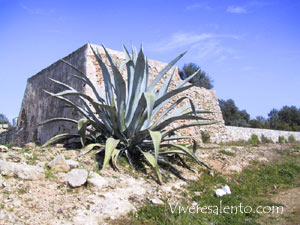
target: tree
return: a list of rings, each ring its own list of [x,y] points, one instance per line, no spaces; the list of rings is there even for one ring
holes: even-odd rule
[[[273,108],[269,113],[268,116],[269,124],[269,128],[272,129],[278,129],[280,123],[279,120],[279,111],[277,109]]]
[[[251,127],[256,128],[263,128],[279,130],[294,131],[300,131],[300,109],[296,109],[298,108],[294,106],[288,107],[290,106],[285,106],[280,109],[280,110],[274,108],[268,113],[268,117],[266,120],[264,117],[260,116],[256,117],[256,119],[250,120],[250,123]]]
[[[278,113],[278,119],[280,124],[279,125],[277,129],[281,129],[293,131],[299,131],[300,129],[300,109],[298,109],[294,106],[288,107],[290,106],[284,106]]]
[[[8,119],[4,114],[0,114],[0,124],[9,124],[9,120]]]
[[[225,100],[219,99],[219,103],[225,123],[225,125],[234,126],[248,127],[266,129],[270,129],[292,131],[300,131],[300,109],[295,106],[283,106],[280,110],[273,108],[269,113],[267,118],[262,116],[258,116],[254,119],[250,119],[249,114],[244,110],[239,110],[232,99]]]
[[[269,128],[269,123],[267,119],[262,116],[257,116],[256,118],[249,121],[249,123],[252,128],[256,128],[267,129]]]
[[[232,99],[224,100],[220,99],[219,102],[220,107],[222,112],[223,118],[225,122],[225,125],[234,126],[236,126],[249,127],[249,123],[250,115],[244,110],[240,111]]]
[[[207,89],[212,89],[213,87],[213,82],[209,76],[203,71],[201,69],[197,64],[193,63],[188,63],[190,64],[184,64],[183,68],[180,71],[179,69],[179,74],[182,80],[186,79],[187,78],[199,70],[199,71],[196,76],[192,78],[189,82],[192,83],[198,83],[198,85],[197,86],[206,88]]]

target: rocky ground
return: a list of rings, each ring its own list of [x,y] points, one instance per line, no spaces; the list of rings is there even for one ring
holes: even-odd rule
[[[156,204],[162,204],[160,199],[167,198],[171,200],[177,198],[178,190],[187,183],[166,172],[166,183],[159,185],[154,181],[155,176],[149,168],[146,172],[138,172],[132,169],[123,160],[120,173],[108,167],[104,171],[99,171],[94,151],[79,157],[80,150],[68,150],[59,145],[53,147],[43,148],[30,143],[22,148],[0,146],[0,224],[91,224],[107,224],[111,221],[134,210],[146,201]],[[277,151],[288,149],[289,146],[273,144],[256,147],[251,146],[221,145],[210,144],[201,147],[196,153],[216,170],[225,174],[239,172],[253,160],[266,161],[276,157]],[[197,179],[202,174],[186,169],[178,168],[186,179]]]

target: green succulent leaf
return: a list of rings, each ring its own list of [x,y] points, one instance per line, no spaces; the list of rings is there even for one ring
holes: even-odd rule
[[[82,146],[85,146],[86,140],[86,133],[87,125],[89,124],[89,120],[85,119],[87,118],[83,118],[79,120],[78,123],[78,133],[80,136],[80,138]]]
[[[43,146],[44,147],[60,142],[65,141],[69,139],[79,137],[79,136],[80,135],[76,134],[62,133],[64,134],[60,134],[53,137],[46,142]]]
[[[121,151],[122,150],[116,149],[114,149],[111,156],[112,162],[113,167],[117,170],[119,170],[117,166],[117,160]]]
[[[155,94],[149,92],[145,92],[144,95],[146,100],[147,106],[147,110],[148,120],[152,119],[151,118],[153,108],[155,101]]]
[[[76,77],[83,81],[92,88],[93,92],[98,100],[98,101],[103,102],[104,102],[104,99],[99,96],[98,92],[93,84],[89,78],[80,70],[74,66],[70,63],[64,60],[61,60],[61,61],[69,66],[73,69],[78,72],[79,75],[74,76]],[[64,85],[66,85],[65,83]]]
[[[81,156],[86,154],[92,150],[96,147],[104,147],[104,145],[97,143],[93,143],[95,144],[90,144],[84,147],[80,153],[77,157],[77,158]]]
[[[196,150],[194,148],[193,151],[192,151],[186,147],[181,145],[174,144],[170,144],[170,146],[175,147],[184,152],[186,152],[184,153],[193,159],[200,165],[202,165],[209,169],[211,169],[208,165],[199,159],[196,155],[194,151]]]
[[[173,66],[174,66],[177,61],[185,55],[187,51],[186,51],[182,53],[169,63],[156,77],[151,84],[148,90],[149,91],[153,91],[155,87],[162,78],[172,67]]]
[[[36,125],[35,126],[35,127],[44,125],[55,122],[61,122],[59,121],[64,122],[69,122],[77,124],[78,122],[78,121],[73,119],[67,118],[51,118],[53,119],[49,119],[44,121],[43,122]]]
[[[159,169],[158,165],[157,160],[150,152],[147,152],[141,151],[145,158],[154,169],[158,177],[160,183],[162,183],[162,177],[160,172]]]
[[[116,87],[115,90],[117,102],[118,112],[119,125],[123,131],[124,129],[125,131],[125,122],[124,118],[125,110],[126,104],[125,106],[126,94],[126,85],[124,80],[120,72],[115,65],[115,64],[112,59],[112,58],[104,46],[103,45],[104,50],[112,68],[115,86]]]
[[[105,155],[102,169],[104,169],[109,162],[113,153],[113,152],[116,148],[118,144],[120,141],[121,140],[117,140],[113,138],[108,138],[106,142],[105,149]]]
[[[158,159],[158,155],[160,147],[160,145],[162,138],[162,134],[158,131],[153,131],[149,130],[150,135],[152,139],[154,146],[155,153],[155,157],[156,161]]]
[[[98,51],[97,53],[92,46],[91,44],[90,47],[98,62],[100,67],[101,67],[104,80],[105,87],[106,99],[110,104],[114,106],[115,105],[114,100],[113,91],[114,87],[111,80],[111,76],[108,69],[105,64],[102,60],[101,55]]]

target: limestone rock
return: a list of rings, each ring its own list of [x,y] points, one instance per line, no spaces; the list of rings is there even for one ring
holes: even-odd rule
[[[22,149],[23,148],[19,147],[14,146],[13,148],[12,146],[12,150],[17,151],[21,151]]]
[[[36,180],[44,178],[44,172],[43,168],[36,166],[29,165],[11,162],[7,162],[2,160],[0,160],[0,172],[2,175],[9,176],[16,176],[23,179],[28,180]]]
[[[32,142],[28,142],[30,143],[26,143],[25,146],[26,147],[32,148],[36,147],[36,144]]]
[[[79,187],[85,184],[87,180],[88,176],[88,172],[86,170],[82,169],[72,169],[66,176],[66,180],[69,185],[74,188],[77,187]]]
[[[0,145],[0,152],[8,152],[8,148],[5,146],[4,145]]]
[[[70,160],[66,160],[66,162],[69,166],[71,168],[77,168],[79,166],[79,162],[69,159]]]
[[[70,166],[69,165],[65,159],[64,155],[62,154],[58,155],[52,160],[52,161],[48,163],[48,166],[53,170],[57,172],[66,172],[70,170]]]
[[[108,185],[108,181],[104,178],[98,174],[94,172],[91,171],[89,174],[88,183],[89,183],[95,187],[99,188],[100,189],[101,189],[106,186]]]
[[[18,162],[24,162],[25,161],[21,156],[14,154],[8,154],[7,157],[8,160],[9,158],[9,161]]]

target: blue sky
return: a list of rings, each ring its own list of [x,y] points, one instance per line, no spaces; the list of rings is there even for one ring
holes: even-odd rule
[[[285,105],[293,105],[300,107],[299,101],[300,73],[300,1],[296,0],[228,1],[216,0],[212,1],[166,0],[148,0],[132,1],[76,0],[29,1],[0,0],[0,113],[7,115],[10,119],[18,115],[26,84],[27,79],[49,65],[80,47],[88,42],[98,44],[102,42],[109,48],[116,50],[122,50],[122,43],[128,46],[132,43],[138,47],[143,41],[146,56],[150,58],[162,61],[168,62],[184,50],[189,49],[187,54],[177,65],[181,67],[185,63],[192,62],[196,63],[213,78],[217,97],[224,99],[232,98],[240,109],[245,109],[253,117],[260,115],[265,116],[273,108],[280,108]]]

